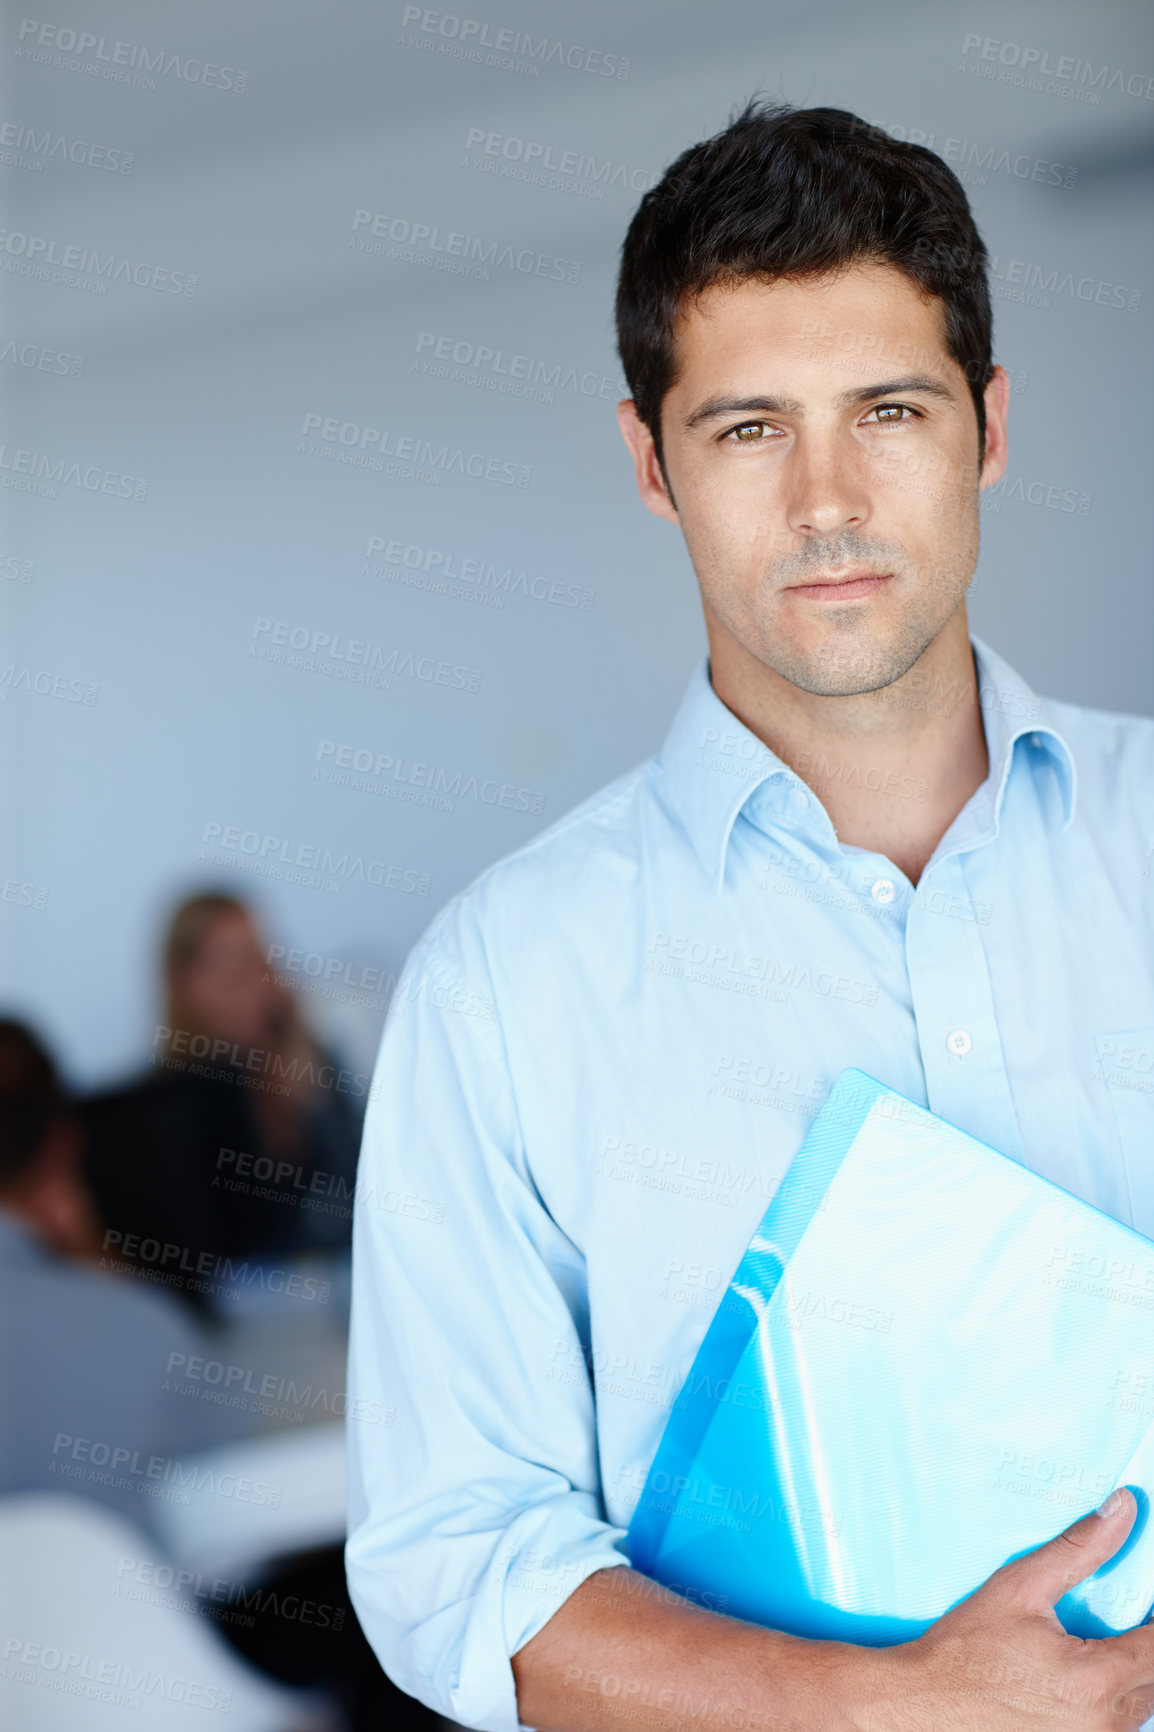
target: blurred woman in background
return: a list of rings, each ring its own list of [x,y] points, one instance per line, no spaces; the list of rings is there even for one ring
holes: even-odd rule
[[[365,1078],[353,1076],[308,1032],[293,994],[273,974],[255,918],[242,901],[224,893],[204,893],[185,901],[171,917],[163,947],[165,1013],[147,1074],[80,1103],[88,1133],[87,1178],[102,1216],[111,1253],[158,1265],[155,1272],[198,1305],[216,1274],[215,1258],[272,1258],[348,1247]]]

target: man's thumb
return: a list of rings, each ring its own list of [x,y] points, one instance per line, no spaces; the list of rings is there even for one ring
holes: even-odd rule
[[[1121,1547],[1132,1527],[1138,1508],[1132,1492],[1120,1486],[1099,1507],[1041,1546],[1004,1566],[990,1580],[1009,1590],[1018,1603],[1031,1610],[1050,1609],[1068,1591],[1095,1571]]]

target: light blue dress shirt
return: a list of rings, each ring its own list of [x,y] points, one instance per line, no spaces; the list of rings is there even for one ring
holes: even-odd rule
[[[390,1429],[351,1424],[349,1579],[358,1615],[385,1668],[400,1686],[458,1722],[498,1730],[518,1726],[510,1659],[591,1572],[626,1561],[624,1534],[674,1399],[746,1243],[837,1073],[852,1064],[1120,1219],[1154,1236],[1154,721],[1041,700],[984,642],[973,639],[990,773],[942,837],[915,888],[886,855],[839,842],[821,800],[720,702],[701,661],[660,751],[483,873],[437,915],[411,954],[387,1018],[365,1125],[355,1215],[349,1410],[393,1410]],[[898,802],[925,797],[913,781],[818,757],[803,766],[816,788],[857,776]],[[962,700],[926,685],[910,701],[938,705]]]

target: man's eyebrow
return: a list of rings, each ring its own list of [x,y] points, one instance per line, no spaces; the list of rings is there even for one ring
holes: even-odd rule
[[[710,398],[688,417],[684,423],[686,430],[691,430],[707,420],[732,414],[757,413],[803,415],[804,406],[792,399],[762,396],[748,399],[720,398]]]
[[[950,402],[955,401],[955,393],[943,382],[925,375],[915,374],[867,386],[844,394],[837,401],[839,407],[848,407],[880,397],[909,392],[917,392],[934,396]]]
[[[706,421],[723,416],[745,414],[780,414],[801,417],[805,412],[804,405],[793,399],[767,396],[744,398],[710,398],[685,419],[684,426],[688,432]],[[935,396],[949,402],[955,401],[955,393],[944,383],[924,375],[909,375],[855,389],[836,399],[836,407],[844,408],[901,392],[915,392]]]

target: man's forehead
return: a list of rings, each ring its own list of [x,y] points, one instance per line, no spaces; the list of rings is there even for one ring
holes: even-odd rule
[[[679,305],[678,318],[716,318],[729,312],[741,317],[745,309],[761,304],[829,304],[854,302],[931,303],[935,299],[915,278],[896,265],[881,259],[871,258],[844,263],[835,269],[778,274],[756,271],[747,273],[723,272],[702,287],[686,292]]]
[[[946,346],[944,304],[895,267],[872,261],[818,277],[764,279],[757,277],[721,280],[684,299],[674,322],[673,337],[679,379],[722,361],[744,372],[764,359],[803,370],[807,363],[837,372],[847,386],[860,367],[863,378],[878,361],[889,363],[889,371],[952,372],[957,366]]]

